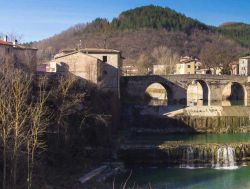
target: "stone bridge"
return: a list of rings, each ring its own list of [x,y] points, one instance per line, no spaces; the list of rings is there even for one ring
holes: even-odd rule
[[[234,95],[237,99],[239,95],[243,97],[244,105],[250,105],[250,87],[249,78],[246,76],[240,76],[218,75],[167,75],[163,76],[155,75],[149,75],[147,76],[125,76],[121,78],[121,91],[122,97],[143,98],[145,94],[147,87],[154,83],[158,83],[162,85],[166,89],[167,93],[167,97],[169,101],[176,102],[187,102],[187,93],[188,87],[194,83],[198,83],[202,86],[203,94],[203,99],[208,101],[208,105],[216,105],[223,100],[223,96],[230,96]],[[233,86],[239,86],[234,90],[232,90]]]

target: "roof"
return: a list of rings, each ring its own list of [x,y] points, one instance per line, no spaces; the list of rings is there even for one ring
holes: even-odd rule
[[[192,63],[196,63],[195,60],[184,60],[186,61],[181,61],[176,64],[185,64]]]
[[[21,49],[26,50],[26,49],[33,50],[39,50],[35,48],[34,48],[21,45],[13,45],[13,43],[11,42],[7,42],[1,39],[0,40],[0,45],[9,46],[17,49]]]
[[[11,46],[13,46],[11,42],[7,42],[1,39],[0,40],[0,45]]]
[[[56,59],[60,58],[65,57],[79,53],[85,56],[87,56],[93,58],[97,60],[101,60],[97,58],[88,54],[81,52],[75,50],[75,51],[68,53],[60,53],[54,56],[55,60]]]
[[[87,48],[83,49],[80,49],[81,52],[90,53],[114,53],[117,54],[122,52],[117,50],[111,49],[105,49],[91,48]]]
[[[107,49],[91,48],[86,48],[82,49],[79,49],[80,52],[87,53],[111,53],[118,54],[122,52],[117,50],[111,49]],[[62,50],[61,52],[66,53],[68,53],[76,51],[76,49],[64,49],[66,50]]]
[[[177,64],[184,64],[194,62],[196,63],[198,60],[198,59],[192,57],[186,56],[185,57],[181,57],[180,61],[181,62]]]
[[[239,59],[250,59],[250,56],[244,56],[246,57],[242,57]]]

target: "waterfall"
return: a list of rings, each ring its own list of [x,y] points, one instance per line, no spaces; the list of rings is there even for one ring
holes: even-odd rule
[[[212,148],[209,156],[208,152],[208,148],[199,148],[191,146],[187,146],[183,149],[182,153],[183,153],[181,168],[192,168],[211,167],[217,169],[234,169],[238,168],[236,164],[236,158],[235,151],[234,147],[226,145],[219,145],[221,146],[216,146],[216,148]]]
[[[239,168],[236,166],[235,153],[235,149],[233,147],[229,146],[220,146],[217,151],[217,155],[216,164],[212,165],[213,168],[220,169],[234,169]]]

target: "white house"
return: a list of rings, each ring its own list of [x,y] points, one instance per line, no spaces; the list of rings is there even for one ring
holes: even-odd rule
[[[245,56],[247,57],[241,57],[239,60],[239,75],[249,76],[250,74],[250,56]]]

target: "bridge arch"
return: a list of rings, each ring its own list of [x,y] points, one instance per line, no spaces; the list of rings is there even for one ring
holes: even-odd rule
[[[222,106],[244,106],[248,104],[246,104],[247,98],[247,92],[245,86],[237,82],[229,82],[224,88],[222,92]]]
[[[159,82],[152,82],[154,83],[149,83],[146,87],[145,91],[144,100],[145,100],[147,104],[152,105],[156,105],[154,106],[161,105],[169,105],[172,101],[172,91],[169,86],[163,83]]]
[[[207,82],[203,80],[193,80],[192,82],[188,84],[187,91],[187,106],[196,106],[196,105],[200,106],[204,106],[209,105],[210,101],[210,88]]]

